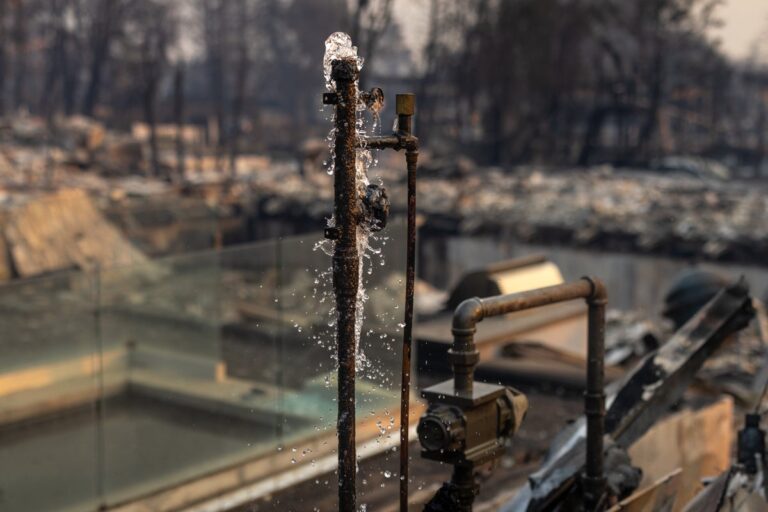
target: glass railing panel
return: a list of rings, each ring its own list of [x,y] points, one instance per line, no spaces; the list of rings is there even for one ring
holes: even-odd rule
[[[335,459],[337,401],[336,375],[335,302],[332,286],[331,257],[317,245],[322,239],[320,234],[281,240],[279,250],[279,302],[282,319],[278,352],[279,381],[283,390],[281,408],[283,413],[282,444],[290,448],[297,463],[318,464],[325,458]],[[358,480],[358,501],[364,503],[369,493],[380,493],[389,484],[396,493],[397,471],[397,447],[399,422],[401,347],[405,269],[405,229],[401,222],[370,238],[363,265],[364,316],[359,340],[356,391],[357,436],[359,454],[367,456],[375,454],[374,459],[361,464]],[[311,495],[326,506],[334,507],[337,484],[334,473],[316,477],[316,492]],[[309,511],[315,505],[306,502]]]
[[[275,244],[267,242],[228,249],[160,259],[146,265],[114,269],[102,273],[100,291],[103,347],[126,350],[130,358],[126,371],[127,393],[105,401],[105,474],[107,502],[113,504],[142,499],[150,493],[170,492],[182,485],[205,486],[219,474],[277,450],[278,389],[275,378],[275,316],[263,313],[275,304]]]
[[[318,491],[335,496],[335,483],[326,487],[323,482],[334,478],[336,405],[334,319],[329,256],[314,247],[320,235],[256,243],[107,269],[90,274],[77,272],[7,286],[0,291],[0,328],[11,335],[3,338],[2,378],[26,371],[54,373],[31,390],[48,398],[47,405],[67,414],[35,416],[33,430],[14,420],[13,400],[3,400],[5,429],[15,434],[0,439],[0,465],[15,458],[36,461],[20,482],[0,483],[9,510],[18,509],[20,503],[36,503],[35,510],[86,510],[144,500],[156,495],[203,488],[228,471],[236,471],[238,480],[211,491],[219,495],[307,464],[317,475]],[[358,382],[358,438],[362,453],[377,452],[375,475],[360,474],[360,497],[365,500],[368,482],[379,482],[396,472],[396,455],[400,342],[404,272],[401,228],[391,226],[383,237],[374,240],[362,274],[368,299],[361,337]],[[69,377],[75,365],[87,382],[85,398],[74,404],[61,380]],[[28,398],[8,385],[25,381],[5,379],[7,396]],[[37,493],[41,489],[61,489],[56,492]]]
[[[369,454],[358,475],[358,502],[361,506],[370,502],[383,493],[394,496],[398,493],[400,387],[402,347],[402,330],[404,318],[406,231],[405,224],[392,222],[370,245],[381,250],[380,254],[371,253],[364,272],[364,282],[368,297],[365,306],[365,316],[360,345],[366,361],[358,376],[357,397],[358,430],[361,434],[361,441],[358,445],[358,452],[364,451]],[[367,418],[367,422],[360,424],[361,418]],[[366,448],[361,447],[361,443],[367,443]],[[375,508],[368,504],[367,510]]]
[[[140,180],[127,180],[121,183],[127,196],[110,203],[104,213],[139,250],[152,257],[160,257],[209,250],[222,243],[230,243],[238,237],[243,230],[244,220],[232,213],[217,210],[206,202],[203,197],[181,197],[177,195],[162,194],[151,188],[165,185],[146,184]]]
[[[52,276],[15,282],[0,287],[0,394],[0,510],[5,512],[97,510],[101,503],[102,463],[98,449],[99,435],[97,403],[99,393],[112,393],[114,383],[101,379],[101,366],[120,366],[125,362],[118,359],[101,360],[98,344],[98,324],[96,320],[96,284],[93,274],[71,271]]]
[[[215,251],[158,259],[145,264],[102,270],[99,280],[100,332],[104,354],[119,354],[127,360],[126,367],[105,370],[105,379],[125,381],[123,392],[103,397],[103,443],[105,500],[110,505],[136,500],[151,493],[173,488],[181,482],[198,477],[229,463],[231,456],[248,444],[248,430],[230,415],[222,413],[233,390],[227,387],[225,366],[222,360],[219,261]]]

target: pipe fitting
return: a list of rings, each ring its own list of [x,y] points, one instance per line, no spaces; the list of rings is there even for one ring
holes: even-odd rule
[[[436,405],[429,406],[429,408],[425,415],[421,418],[417,427],[417,431],[420,443],[426,450],[436,452],[443,450],[458,450],[465,438],[464,416],[460,408],[454,406]]]
[[[372,232],[377,232],[381,230],[386,226],[390,210],[390,203],[386,189],[382,186],[375,184],[369,184],[365,190],[365,194],[362,198],[361,205],[361,210],[362,216],[360,220],[361,224],[367,228]]]
[[[481,299],[475,297],[464,300],[454,311],[452,326],[452,331],[455,336],[459,333],[471,333],[472,336],[476,331],[476,324],[484,318],[483,305]]]
[[[347,58],[343,59],[336,59],[331,62],[331,77],[334,82],[352,82],[358,79],[359,73],[356,60],[352,58]]]
[[[607,289],[601,279],[591,276],[584,276],[580,279],[583,279],[590,283],[592,290],[591,294],[585,298],[588,304],[601,305],[607,304]]]
[[[499,430],[504,436],[511,437],[518,431],[527,413],[529,406],[529,402],[526,395],[514,389],[506,388],[504,396],[497,399],[498,405],[501,412],[499,420]]]

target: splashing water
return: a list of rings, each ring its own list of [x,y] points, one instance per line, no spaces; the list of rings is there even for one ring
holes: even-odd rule
[[[336,90],[331,77],[331,67],[332,61],[347,58],[352,58],[356,60],[358,65],[358,72],[363,68],[364,58],[357,56],[357,47],[353,46],[351,37],[347,34],[342,32],[334,32],[325,40],[325,51],[323,63],[325,81],[327,90],[332,92]]]
[[[326,89],[331,92],[336,92],[335,84],[331,77],[332,65],[333,60],[351,58],[356,60],[358,71],[362,69],[364,59],[357,55],[357,47],[353,46],[351,37],[347,34],[342,32],[334,32],[325,40],[325,52],[323,60],[323,69]],[[335,159],[335,137],[336,133],[335,124],[335,114],[332,114],[330,119],[332,128],[330,130],[326,138],[328,145],[330,155],[326,169],[328,174],[332,175],[334,171]]]
[[[366,357],[361,345],[365,307],[369,297],[365,288],[375,269],[384,267],[383,247],[388,237],[370,231],[370,226],[358,226],[356,240],[359,259],[358,274],[358,289],[356,301],[355,322],[356,369],[359,376],[365,374],[368,379],[377,382],[381,386],[387,386],[391,379],[386,368],[375,364],[375,358]],[[326,308],[327,315],[319,330],[312,335],[314,342],[327,349],[331,359],[337,365],[337,346],[336,329],[339,316],[335,306],[335,297],[332,284],[333,274],[332,266],[316,269],[314,283],[313,296],[322,308]],[[356,58],[358,70],[362,68],[363,62],[348,35],[334,32],[326,41],[326,51],[323,63],[327,91],[336,92],[335,84],[331,78],[331,61],[341,58]],[[355,175],[359,196],[363,196],[369,183],[369,171],[376,167],[378,150],[363,148],[356,150]],[[359,138],[381,131],[381,123],[377,109],[368,110],[363,101],[359,100],[356,106],[356,133]],[[330,157],[326,163],[328,175],[332,175],[334,171],[335,127],[335,114],[330,114],[329,119],[332,126],[327,138]],[[320,240],[314,247],[332,258],[335,248],[335,242],[331,240]],[[385,333],[376,339],[377,346],[388,345],[389,339]],[[382,440],[390,435],[389,429],[381,425],[378,437]],[[359,399],[358,404],[373,402],[372,398],[363,394]],[[332,217],[327,220],[327,227],[336,226],[336,219]],[[375,329],[367,328],[366,338],[372,338],[375,333]],[[326,386],[331,387],[331,378],[326,378]],[[373,286],[372,293],[377,293],[377,286]],[[368,508],[363,504],[360,510],[364,511]]]
[[[365,289],[366,259],[373,268],[373,256],[381,257],[380,266],[384,265],[381,248],[373,246],[370,242],[373,238],[369,226],[358,226],[356,239],[359,258],[358,274],[359,278],[355,317],[356,366],[358,371],[371,366],[360,349],[360,342],[364,317],[364,310],[368,297]],[[352,43],[351,37],[347,33],[337,32],[330,35],[325,42],[325,53],[323,61],[323,67],[326,89],[332,92],[336,91],[335,83],[331,77],[331,65],[333,60],[347,58],[356,60],[358,71],[363,67],[363,58],[357,55],[357,49]],[[356,150],[356,181],[359,195],[363,197],[369,182],[368,171],[377,164],[377,160],[369,147]],[[330,268],[319,273],[315,283],[315,296],[319,296],[321,304],[331,298],[328,327],[335,327],[339,315],[335,310],[335,303],[327,285],[332,278],[332,272]],[[361,138],[367,135],[366,105],[361,99],[356,106],[356,135]],[[335,162],[335,128],[331,128],[327,138],[330,155],[327,170],[328,174],[333,174]],[[322,240],[315,245],[315,250],[321,250],[331,257],[334,251],[334,242],[330,240]],[[377,111],[373,111],[373,121],[370,131],[375,132],[381,127]],[[335,227],[335,218],[331,217],[327,223],[328,227]],[[331,122],[334,126],[335,117],[331,116]],[[359,87],[356,81],[356,86],[359,98]]]

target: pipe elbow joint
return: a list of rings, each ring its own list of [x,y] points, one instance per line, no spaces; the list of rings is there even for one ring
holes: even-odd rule
[[[477,323],[483,319],[484,315],[482,302],[479,298],[475,297],[463,301],[454,311],[452,327],[453,331],[470,331],[474,332]]]
[[[393,148],[399,151],[400,150],[404,150],[408,153],[418,153],[419,147],[419,139],[410,132],[402,130],[399,130],[394,133],[394,135],[397,139],[397,146]]]
[[[587,303],[590,304],[602,305],[606,304],[608,295],[606,286],[601,279],[591,276],[585,276],[581,278],[591,283],[591,293],[586,299]]]
[[[407,152],[417,152],[419,149],[419,140],[415,135],[409,134],[404,137],[404,142],[403,146]]]
[[[331,63],[331,79],[337,82],[352,82],[358,78],[359,74],[357,67],[357,61],[353,58],[342,58],[340,59],[334,59]]]

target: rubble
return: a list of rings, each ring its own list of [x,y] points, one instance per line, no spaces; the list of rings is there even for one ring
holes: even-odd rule
[[[734,181],[729,182],[706,180],[682,176],[667,176],[647,171],[615,171],[611,167],[544,172],[537,170],[521,169],[511,172],[478,169],[458,180],[429,175],[420,178],[419,197],[420,212],[425,216],[425,228],[451,234],[507,234],[523,242],[553,244],[722,261],[762,262],[761,256],[768,248],[768,199],[764,185]],[[271,213],[275,215],[295,213],[297,204],[310,209],[318,199],[323,199],[322,187],[299,180],[278,181],[259,179],[255,185],[259,194],[275,198],[281,207],[273,207]],[[404,211],[404,185],[387,178],[394,211]]]
[[[761,303],[753,298],[758,321],[738,333],[735,340],[725,343],[716,354],[708,359],[696,376],[696,384],[700,387],[714,392],[729,394],[743,407],[751,407],[758,400],[767,375],[762,375],[768,371],[768,346],[765,342],[759,323],[765,320]],[[639,311],[622,311],[613,309],[608,311],[606,330],[606,366],[619,365],[625,368],[657,348],[673,334],[673,326],[668,322],[660,322]]]
[[[728,181],[645,170],[619,170],[604,166],[587,169],[548,170],[526,167],[507,170],[477,167],[467,159],[424,159],[418,197],[423,233],[502,236],[523,242],[726,261],[762,263],[761,254],[768,250],[768,197],[762,184],[734,180]],[[222,204],[251,212],[262,220],[277,219],[287,224],[295,220],[296,232],[323,225],[331,202],[332,180],[320,164],[323,144],[310,140],[298,151],[296,160],[277,161],[262,155],[240,155],[233,170],[225,156],[191,145],[185,160],[185,176],[171,185],[167,176],[147,176],[148,156],[146,126],[134,125],[132,133],[110,131],[98,122],[84,117],[59,118],[49,127],[40,119],[20,116],[0,124],[0,207],[34,193],[70,187],[85,189],[108,201],[118,202],[129,196],[162,195],[170,199],[189,195],[202,198],[210,207]],[[390,158],[402,158],[383,154],[377,171],[387,183],[394,213],[405,212],[405,176]],[[173,127],[160,125],[161,168],[174,170],[176,155],[171,143]],[[204,137],[200,131],[187,126],[183,134],[191,143]]]
[[[122,236],[118,230],[105,219],[85,192],[73,189],[66,189],[56,193],[32,199],[8,212],[0,226],[7,244],[13,268],[21,278],[69,268],[91,269],[95,266],[107,266],[123,264],[136,264],[146,262],[147,258]],[[10,275],[9,265],[0,274]]]
[[[642,356],[658,348],[661,339],[665,339],[658,324],[639,311],[624,311],[612,309],[607,311],[606,326],[606,365],[624,365],[629,361]]]

